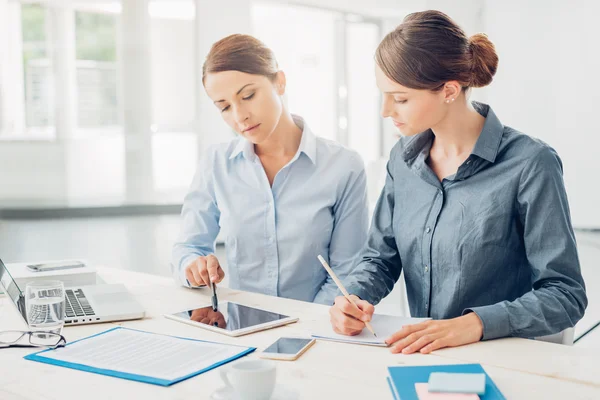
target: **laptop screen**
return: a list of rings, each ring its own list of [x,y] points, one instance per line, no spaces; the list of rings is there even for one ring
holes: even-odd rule
[[[10,273],[4,264],[0,258],[0,285],[3,290],[15,305],[22,316],[27,321],[25,303],[25,299],[20,289],[10,274]]]

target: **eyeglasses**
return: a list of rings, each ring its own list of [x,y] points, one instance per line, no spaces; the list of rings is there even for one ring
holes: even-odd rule
[[[66,345],[66,340],[64,336],[55,333],[40,331],[35,332],[29,331],[0,331],[0,349],[14,347],[26,348],[37,347],[45,347],[55,349]],[[17,343],[27,336],[29,344]]]

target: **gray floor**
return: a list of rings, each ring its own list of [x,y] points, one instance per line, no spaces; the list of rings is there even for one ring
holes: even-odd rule
[[[68,258],[84,258],[97,265],[103,265],[165,276],[170,276],[170,248],[177,235],[179,227],[179,216],[152,216],[51,220],[0,220],[0,257],[4,262],[31,261]],[[589,300],[589,305],[585,316],[576,328],[576,337],[600,320],[600,271],[598,264],[600,257],[600,233],[578,232],[577,237],[583,274],[586,282]],[[577,346],[600,348],[600,327],[576,343]],[[401,301],[400,296],[392,295],[382,303],[380,310],[393,314],[397,304]],[[217,256],[223,261],[223,247],[218,247]]]

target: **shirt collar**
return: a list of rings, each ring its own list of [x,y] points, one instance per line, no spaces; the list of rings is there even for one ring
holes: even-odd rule
[[[473,101],[472,104],[476,111],[480,113],[485,119],[484,126],[472,152],[472,154],[477,156],[490,162],[495,162],[503,134],[504,127],[490,106],[485,104]],[[433,132],[429,128],[428,130],[407,139],[402,156],[405,162],[415,158],[422,150],[429,150],[433,137]]]
[[[317,145],[317,141],[316,137],[312,132],[302,117],[292,114],[293,121],[302,131],[302,135],[300,144],[295,159],[299,154],[304,153],[314,164],[316,163]],[[236,145],[229,158],[232,159],[237,157],[241,152],[247,160],[253,160],[256,156],[253,143],[240,136]]]
[[[504,130],[504,127],[490,106],[482,103],[472,102],[473,106],[480,114],[486,118],[485,121],[484,126],[472,152],[472,154],[493,163],[497,156]]]
[[[306,123],[302,117],[292,114],[292,117],[295,123],[302,131],[302,136],[301,140],[297,154],[303,153],[311,160],[313,164],[316,164],[317,150],[317,139]]]
[[[248,160],[253,160],[255,156],[253,144],[244,138],[240,136],[237,139],[237,143],[229,158],[229,159],[233,159],[243,152],[244,157]]]

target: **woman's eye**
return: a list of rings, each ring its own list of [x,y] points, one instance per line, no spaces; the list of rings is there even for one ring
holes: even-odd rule
[[[252,93],[252,94],[246,97],[243,97],[243,100],[249,100],[253,98],[255,93]]]
[[[398,100],[394,99],[394,102],[398,104],[403,104],[407,102],[407,100]]]
[[[227,111],[230,107],[231,106],[227,106],[223,108],[222,107],[221,112],[223,112]]]

